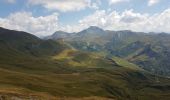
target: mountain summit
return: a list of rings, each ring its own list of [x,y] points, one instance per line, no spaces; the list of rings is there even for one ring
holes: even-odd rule
[[[78,33],[78,34],[83,35],[88,35],[86,34],[91,35],[89,34],[96,35],[101,35],[105,33],[106,32],[102,29],[98,27],[94,26],[90,26],[90,27]]]
[[[167,61],[170,57],[170,56],[167,55],[170,54],[170,39],[169,41],[170,35],[166,33],[156,33],[133,32],[128,30],[116,31],[107,31],[95,26],[92,26],[82,31],[77,33],[71,34],[64,33],[62,36],[63,32],[58,32],[56,35],[55,40],[52,34],[51,40],[52,39],[57,41],[57,38],[62,38],[67,42],[73,46],[75,48],[81,50],[97,52],[104,52],[109,56],[117,56],[129,60],[129,61],[138,65],[142,68],[148,71],[159,75],[170,76],[169,71],[170,73],[169,65],[170,67],[170,65]],[[146,49],[149,44],[150,48],[151,49]]]

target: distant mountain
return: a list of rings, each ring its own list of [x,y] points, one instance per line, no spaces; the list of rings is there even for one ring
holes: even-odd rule
[[[10,52],[17,52],[21,54],[21,53],[34,56],[35,56],[52,55],[67,47],[67,46],[58,42],[56,42],[52,40],[42,40],[39,38],[35,36],[25,32],[9,30],[1,28],[0,29],[0,46],[3,46],[3,48],[0,48],[1,49],[5,50],[4,51],[9,51],[7,50],[11,49]],[[8,55],[9,52],[7,52]]]
[[[153,33],[133,32],[128,30],[116,31],[112,31],[104,30],[94,26],[89,27],[89,28],[77,33],[75,33],[71,35],[66,33],[62,38],[62,36],[58,37],[61,38],[70,44],[77,49],[86,51],[99,52],[104,52],[109,56],[115,56],[123,58],[128,60],[140,66],[144,69],[159,75],[170,76],[170,69],[169,67],[170,65],[168,61],[170,58],[169,53],[170,55],[170,39],[169,41],[170,35],[166,33]],[[55,33],[55,39],[54,39],[53,34],[50,39],[51,39],[55,40],[57,40],[57,36],[56,34],[60,35],[60,32],[56,32],[58,33]]]
[[[154,100],[169,100],[170,96],[170,79],[152,74],[140,68],[136,65],[118,57],[110,56],[106,56],[105,51],[97,52],[93,52],[85,51],[78,49],[74,48],[67,43],[67,41],[58,38],[56,41],[50,40],[42,40],[35,36],[28,33],[4,29],[2,27],[0,30],[0,95],[0,99],[6,100],[10,100],[12,99],[17,100],[19,99],[24,100],[28,100],[32,99],[37,100],[55,100],[59,99],[66,100],[82,100],[80,99],[89,100],[131,100],[152,100],[154,97]],[[149,45],[144,49],[138,50],[140,56],[141,55],[146,54],[150,57],[155,57],[155,53]],[[136,50],[140,47],[136,46],[139,44],[143,46],[140,42],[135,42],[134,47],[129,45],[128,49],[132,47]],[[107,43],[103,44],[97,44],[100,45],[106,45]],[[89,41],[89,48],[91,44]],[[96,46],[97,42],[93,45]],[[132,57],[136,55],[130,56]]]
[[[73,33],[69,33],[61,31],[58,31],[53,34],[53,35],[45,37],[44,39],[52,39],[56,40],[57,39],[68,38],[73,35],[75,34]]]
[[[106,32],[104,30],[100,28],[95,26],[93,26],[89,27],[89,28],[82,31],[77,34],[84,36],[85,35],[102,35]]]

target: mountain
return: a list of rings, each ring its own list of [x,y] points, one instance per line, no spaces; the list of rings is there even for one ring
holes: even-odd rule
[[[79,50],[94,52],[103,52],[108,56],[115,56],[120,57],[140,66],[142,68],[155,74],[161,75],[169,77],[170,75],[170,70],[169,66],[170,66],[168,61],[170,58],[169,53],[170,55],[170,39],[169,41],[170,35],[166,33],[154,33],[134,32],[128,30],[116,31],[114,31],[104,30],[94,26],[89,27],[89,28],[77,33],[75,33],[72,35],[67,35],[66,36],[67,32],[64,37],[59,37],[61,38],[75,48]],[[57,40],[57,36],[56,39],[52,38],[50,39]],[[60,32],[59,32],[55,34],[60,34]]]
[[[67,46],[59,42],[56,42],[52,40],[48,40],[44,41],[35,36],[28,33],[24,32],[9,30],[1,28],[0,29],[0,46],[4,48],[0,48],[2,50],[7,51],[7,55],[9,52],[13,53],[11,52],[17,53],[15,52],[22,54],[27,55],[25,54],[29,55],[36,56],[51,55],[60,51],[60,49],[68,48],[67,47]],[[9,50],[10,48],[10,52]]]
[[[170,100],[170,79],[154,75],[140,68],[136,65],[118,57],[112,57],[105,56],[105,53],[101,52],[91,52],[79,50],[72,47],[67,43],[63,41],[59,40],[56,41],[39,39],[39,38],[28,33],[10,30],[5,29],[1,28],[0,31],[0,72],[0,99],[5,100],[19,100],[17,99],[26,100],[55,100],[59,99],[66,100],[107,100],[145,100]]]
[[[102,35],[106,32],[104,30],[95,26],[90,26],[89,28],[78,33],[78,34],[82,36],[89,35]]]
[[[68,38],[74,35],[74,33],[69,33],[61,31],[58,31],[56,32],[50,36],[45,37],[44,39],[48,40],[49,39],[53,39],[53,40],[65,38]]]

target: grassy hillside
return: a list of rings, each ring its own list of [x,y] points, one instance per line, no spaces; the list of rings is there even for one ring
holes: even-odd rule
[[[4,93],[14,95],[22,96],[27,97],[30,95],[40,98],[53,98],[64,97],[71,98],[69,97],[75,98],[90,97],[94,96],[122,100],[126,99],[129,100],[135,100],[139,98],[138,100],[143,100],[144,97],[147,100],[151,100],[151,98],[155,98],[155,100],[160,100],[159,98],[166,100],[168,100],[170,96],[169,95],[170,91],[169,86],[170,80],[163,78],[156,77],[147,73],[145,73],[125,67],[114,64],[111,69],[109,66],[102,66],[108,68],[101,68],[97,66],[90,68],[87,66],[82,67],[77,67],[68,63],[65,63],[53,60],[41,59],[35,60],[37,59],[27,59],[23,60],[25,61],[19,60],[19,62],[10,62],[13,64],[1,64],[0,66],[2,66],[0,71],[1,75],[0,80],[0,85],[2,94]]]
[[[50,40],[44,41],[27,33],[22,36],[18,35],[17,40],[13,41],[12,35],[8,41],[4,38],[1,37],[0,48],[0,99],[6,100],[14,98],[14,100],[23,99],[28,100],[32,99],[39,100],[57,100],[55,99],[78,100],[106,100],[110,99],[117,100],[170,100],[170,81],[169,79],[153,75],[140,69],[138,66],[130,63],[117,57],[109,58],[102,55],[104,54],[96,53],[86,52],[73,49],[70,49],[67,44],[60,42],[55,42]],[[7,30],[10,35],[14,31]],[[27,48],[30,44],[35,46]],[[21,39],[28,36],[28,39]],[[15,30],[16,34],[19,33]]]

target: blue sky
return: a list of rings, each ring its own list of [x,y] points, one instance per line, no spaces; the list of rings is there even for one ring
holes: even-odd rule
[[[153,32],[165,32],[170,33],[170,0],[0,0],[0,27],[2,27],[29,32],[38,36],[43,36],[51,34],[56,31],[60,30],[70,32],[75,32],[80,31],[91,26],[96,26],[100,27],[104,29],[113,30],[124,30],[126,29],[134,31]]]

